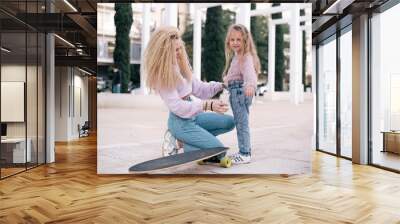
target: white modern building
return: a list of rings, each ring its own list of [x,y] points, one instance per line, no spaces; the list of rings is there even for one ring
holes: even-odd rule
[[[194,72],[200,79],[201,69],[201,28],[206,18],[205,16],[207,8],[222,5],[224,9],[228,9],[236,13],[236,21],[234,22],[243,24],[250,29],[250,19],[254,16],[264,16],[268,18],[268,38],[269,49],[268,56],[269,60],[268,69],[268,86],[270,86],[268,95],[273,99],[276,99],[275,94],[275,46],[275,26],[281,24],[288,24],[290,28],[289,35],[284,35],[288,39],[290,52],[287,52],[288,59],[287,63],[289,78],[289,97],[291,102],[296,104],[301,103],[304,99],[304,88],[302,82],[302,31],[306,30],[307,50],[307,63],[306,63],[308,74],[311,76],[311,4],[301,4],[301,6],[296,4],[282,4],[274,7],[269,3],[257,3],[255,10],[250,10],[250,3],[231,4],[209,3],[184,3],[186,4],[172,3],[167,4],[159,3],[143,3],[139,4],[134,4],[133,11],[134,23],[131,30],[131,63],[140,63],[140,52],[146,45],[149,40],[151,31],[157,27],[163,25],[179,26],[182,32],[184,26],[188,21],[193,23],[194,28],[193,39],[193,68]],[[112,54],[115,36],[115,27],[111,24],[114,13],[113,4],[109,3],[99,4],[98,29],[98,59],[99,65],[108,64],[112,64]],[[147,93],[144,81],[145,79],[145,74],[141,74],[141,85],[142,89],[141,93]],[[282,19],[272,19],[271,15],[278,12],[282,13]],[[304,10],[304,15],[300,16],[300,10]]]

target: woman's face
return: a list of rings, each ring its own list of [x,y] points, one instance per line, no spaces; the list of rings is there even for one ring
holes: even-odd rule
[[[241,32],[234,29],[233,29],[230,34],[229,41],[229,45],[230,47],[236,54],[241,53],[243,46],[243,39],[242,34]]]
[[[175,41],[174,39],[175,50],[175,54],[177,59],[179,59],[182,55],[182,40],[180,39],[176,39]]]

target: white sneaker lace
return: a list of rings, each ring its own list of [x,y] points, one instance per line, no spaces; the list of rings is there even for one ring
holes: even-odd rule
[[[232,156],[231,159],[235,162],[242,162],[243,160],[242,156],[240,154],[236,154]]]
[[[245,162],[244,157],[248,157],[246,156],[244,156],[239,153],[232,155],[231,158],[235,164],[236,163]]]

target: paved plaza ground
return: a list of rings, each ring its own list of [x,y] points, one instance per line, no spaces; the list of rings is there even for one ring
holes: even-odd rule
[[[213,165],[205,165],[201,166],[196,163],[191,163],[187,165],[155,172],[155,173],[204,174],[298,174],[311,172],[311,163],[313,120],[313,101],[310,95],[306,95],[304,102],[298,105],[291,104],[288,100],[272,101],[267,96],[256,98],[250,110],[250,125],[252,149],[252,162],[249,164],[235,165],[230,168],[223,168]],[[98,97],[98,174],[127,174],[129,167],[135,164],[160,157],[163,138],[167,126],[168,111],[158,95],[139,96],[139,95],[100,93]],[[236,128],[231,132],[218,137],[230,149],[228,155],[238,151],[236,133]],[[228,114],[233,113],[228,110]]]

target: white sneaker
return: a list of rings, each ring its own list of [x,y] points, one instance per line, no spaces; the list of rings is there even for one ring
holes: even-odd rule
[[[251,156],[249,155],[243,155],[239,153],[234,154],[229,156],[231,159],[232,160],[232,164],[246,164],[251,162]]]
[[[162,146],[162,157],[174,155],[179,153],[179,149],[177,145],[177,141],[175,137],[171,134],[169,130],[167,130],[164,135],[164,140]]]

